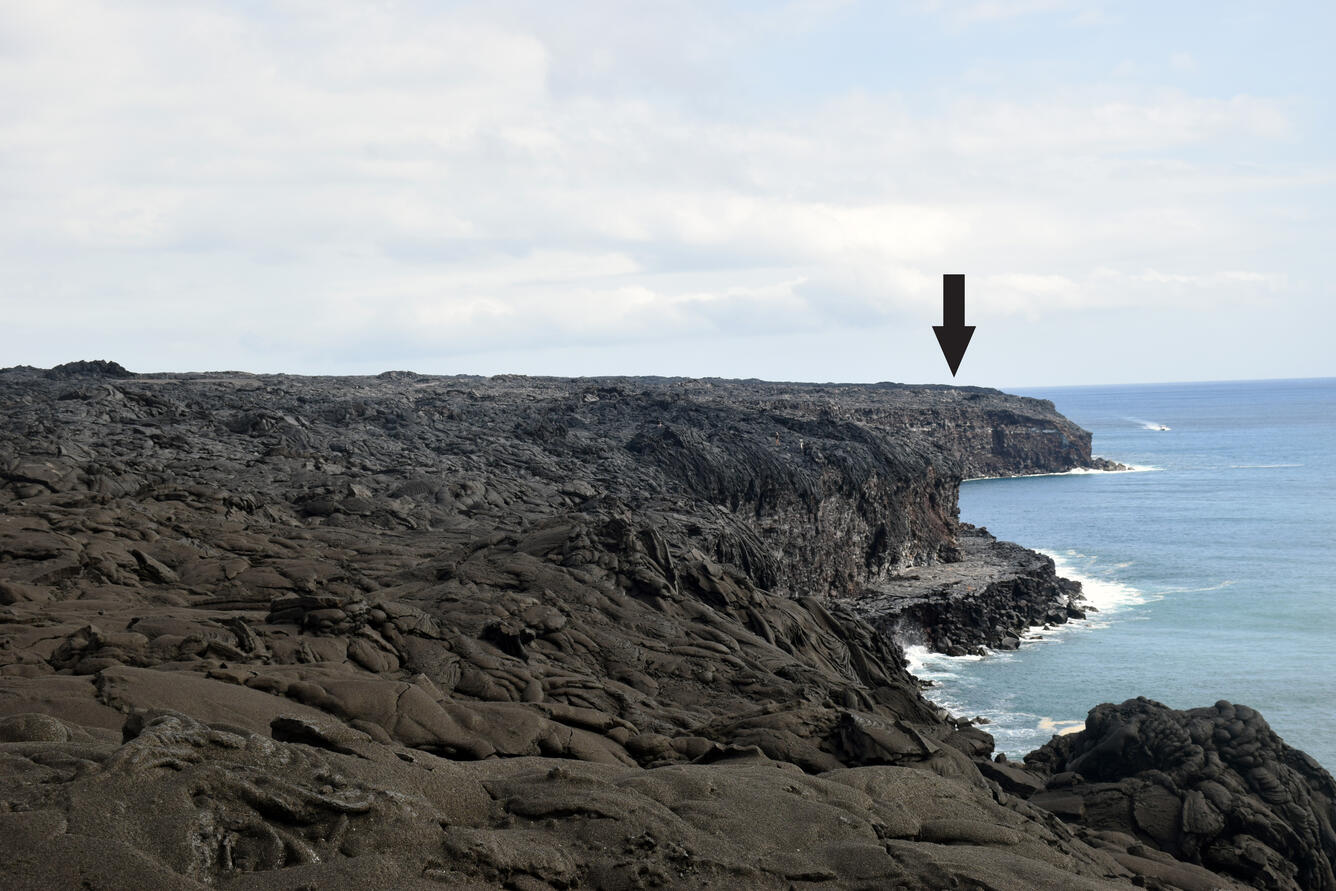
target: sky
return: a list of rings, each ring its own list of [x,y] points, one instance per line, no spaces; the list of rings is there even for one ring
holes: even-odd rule
[[[1336,375],[1330,336],[1336,322],[1327,260],[1336,241],[1336,63],[1330,50],[1336,3],[1047,0],[705,2],[498,0],[486,3],[205,0],[0,0],[0,366],[109,358],[137,371],[234,370],[301,373],[651,374],[829,381],[952,381],[930,326],[941,323],[943,273],[966,274],[967,322],[978,327],[955,382],[1007,387]]]

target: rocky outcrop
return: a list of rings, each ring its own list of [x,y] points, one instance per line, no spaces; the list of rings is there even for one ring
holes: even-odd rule
[[[23,368],[0,371],[0,884],[6,887],[740,887],[1130,887],[1229,887],[1231,881],[1167,853],[1118,851],[1027,799],[1055,780],[1042,772],[990,761],[992,739],[923,699],[895,640],[860,616],[860,594],[891,591],[910,575],[977,568],[982,599],[950,585],[900,615],[948,630],[937,645],[980,645],[1045,613],[1045,597],[1071,596],[1041,565],[1002,567],[1028,557],[957,526],[956,491],[962,476],[1090,467],[1089,438],[1046,405],[985,390],[646,379],[432,378],[405,372],[341,379],[227,374],[127,377],[107,363],[82,363],[55,374]]]
[[[1030,800],[1103,837],[1109,849],[1150,848],[1233,878],[1252,888],[1321,891],[1336,887],[1332,864],[1336,861],[1336,781],[1305,754],[1286,745],[1254,709],[1221,701],[1210,707],[1179,711],[1145,698],[1093,708],[1081,733],[1058,737],[1025,758],[1027,766],[1047,777],[1047,786]]]
[[[981,654],[985,647],[1005,650],[1018,648],[1022,635],[1031,628],[1063,624],[1071,619],[1084,618],[1089,607],[1082,603],[1080,584],[1057,576],[1053,559],[1009,542],[998,541],[984,529],[962,523],[952,563],[916,567],[879,581],[847,601],[854,611],[887,636],[903,642],[922,644],[935,651],[953,655]]]
[[[44,377],[57,380],[75,378],[100,378],[123,379],[132,378],[136,376],[116,362],[105,360],[81,360],[56,366],[44,372]]]

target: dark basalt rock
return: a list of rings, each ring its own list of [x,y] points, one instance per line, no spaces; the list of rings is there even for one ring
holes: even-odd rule
[[[1195,863],[1259,889],[1336,889],[1332,866],[1336,858],[1336,781],[1309,757],[1285,744],[1254,709],[1222,701],[1211,707],[1179,711],[1143,698],[1093,708],[1081,733],[1058,737],[1025,758],[1028,767],[1050,777],[1049,790],[1030,799],[1089,829],[1119,832],[1186,862]]]
[[[939,646],[1003,645],[1026,625],[1070,614],[1072,592],[1034,555],[958,526],[955,501],[961,477],[1090,467],[1089,436],[1040,402],[980,389],[647,379],[440,378],[395,371],[370,379],[225,374],[132,376],[96,363],[52,376],[16,368],[0,374],[0,871],[2,887],[325,888],[486,887],[986,887],[991,888],[1230,887],[1230,880],[1152,848],[1172,841],[1164,796],[1134,797],[1152,834],[1119,848],[1115,829],[1076,828],[1024,799],[1062,791],[1077,818],[1090,808],[1080,780],[990,762],[992,738],[923,699],[893,634],[920,633]],[[1200,836],[1214,831],[1213,811],[1185,793],[1181,822]],[[920,585],[897,612],[868,610],[904,584]],[[1295,795],[1291,775],[1255,776],[1258,790]],[[1298,836],[1271,850],[1297,858],[1309,835]],[[1238,833],[1228,836],[1239,859],[1257,851]]]
[[[43,375],[49,379],[58,380],[76,378],[101,378],[122,379],[133,378],[135,375],[116,362],[105,360],[80,360],[56,366],[46,371]]]
[[[887,635],[901,641],[921,643],[936,651],[953,655],[980,654],[985,646],[1004,651],[1018,648],[1021,634],[1036,626],[1063,624],[1073,618],[1083,618],[1090,607],[1082,605],[1081,584],[1057,576],[1053,559],[1015,544],[996,540],[986,529],[960,524],[953,563],[922,566],[875,581],[848,602],[855,612]]]

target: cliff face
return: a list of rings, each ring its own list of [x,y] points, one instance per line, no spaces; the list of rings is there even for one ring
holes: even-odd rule
[[[718,381],[446,379],[392,373],[373,380],[224,376],[125,379],[91,364],[54,374],[4,374],[5,437],[0,444],[5,599],[15,608],[63,618],[41,659],[13,644],[9,672],[27,676],[56,671],[92,676],[118,664],[145,669],[163,662],[205,672],[256,662],[266,671],[229,677],[236,683],[274,687],[271,666],[333,663],[364,671],[423,673],[440,692],[489,702],[561,699],[672,736],[768,702],[788,702],[795,683],[841,702],[872,708],[880,695],[900,716],[934,723],[936,710],[920,701],[892,643],[859,624],[837,599],[906,567],[955,557],[957,479],[974,460],[924,435],[923,428],[949,416],[955,429],[1040,405],[995,393],[895,387],[826,387]],[[496,745],[467,735],[449,751],[488,751]],[[1049,456],[1055,468],[1073,460],[1070,437]],[[109,601],[90,631],[83,603]],[[836,764],[819,750],[799,757],[805,764]],[[1040,413],[1032,425],[1067,423]],[[531,665],[535,646],[549,667]],[[713,653],[740,660],[712,665]],[[490,649],[514,662],[500,668]],[[605,677],[631,689],[610,691]]]
[[[583,380],[419,378],[409,374],[342,380],[201,376],[185,380],[57,377],[13,370],[6,375],[12,436],[1,446],[10,497],[117,498],[134,493],[192,503],[189,485],[223,487],[249,519],[316,525],[368,524],[378,528],[426,529],[458,522],[460,514],[486,510],[504,527],[517,527],[599,496],[638,510],[653,505],[704,509],[727,526],[698,539],[714,559],[737,566],[763,587],[788,594],[848,593],[901,567],[952,558],[958,481],[965,475],[1058,471],[1092,465],[1088,436],[1042,402],[984,390],[647,379]],[[530,484],[552,491],[555,501],[536,503]]]
[[[1038,775],[987,764],[992,739],[923,700],[896,644],[855,612],[862,598],[914,574],[958,566],[971,547],[957,535],[956,490],[962,475],[1063,470],[1089,461],[1088,439],[1044,404],[983,390],[638,379],[423,378],[406,372],[347,379],[217,375],[133,377],[112,364],[84,363],[51,371],[0,371],[0,830],[0,875],[8,887],[151,882],[159,887],[419,887],[434,883],[529,887],[880,885],[935,888],[948,878],[1001,888],[1126,886],[1139,872],[1004,787],[1040,789]],[[997,585],[986,606],[935,613],[941,623],[1008,622]],[[1199,881],[1229,885],[1199,867],[1182,867]]]

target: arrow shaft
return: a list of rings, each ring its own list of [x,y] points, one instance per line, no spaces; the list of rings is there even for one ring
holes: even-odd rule
[[[943,326],[949,328],[965,326],[965,276],[961,274],[943,274]]]

